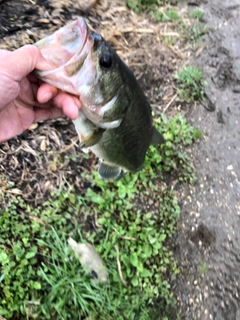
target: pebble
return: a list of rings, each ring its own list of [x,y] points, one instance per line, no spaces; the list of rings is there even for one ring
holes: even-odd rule
[[[232,165],[228,165],[227,167],[227,171],[228,169],[229,171],[233,170],[233,166]]]

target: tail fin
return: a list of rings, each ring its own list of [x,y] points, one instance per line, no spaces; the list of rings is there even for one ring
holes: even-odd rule
[[[124,171],[119,167],[112,165],[107,164],[103,162],[100,162],[98,168],[98,173],[101,179],[105,179],[109,180],[110,179],[114,179],[118,180],[124,175]]]
[[[153,127],[153,131],[151,144],[157,145],[158,144],[164,144],[165,142],[165,140],[161,134],[159,133],[155,127]]]

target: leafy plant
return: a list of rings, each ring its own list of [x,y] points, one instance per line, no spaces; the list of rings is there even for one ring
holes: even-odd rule
[[[126,3],[129,8],[134,10],[134,11],[138,13],[144,10],[152,10],[156,8],[156,6],[162,3],[162,0],[126,0]]]
[[[159,21],[166,22],[179,20],[180,18],[180,16],[177,11],[170,9],[169,9],[164,12],[159,10],[155,15],[156,20]]]
[[[158,128],[165,137],[166,144],[161,146],[151,146],[147,154],[145,168],[138,173],[125,175],[121,180],[111,183],[100,179],[95,171],[81,175],[88,188],[81,190],[74,190],[67,185],[51,193],[49,200],[37,207],[27,204],[20,196],[14,197],[7,191],[15,186],[10,183],[0,194],[1,211],[0,220],[1,237],[0,242],[0,314],[6,318],[26,319],[35,315],[39,319],[53,318],[58,319],[95,319],[106,320],[110,319],[133,320],[168,319],[168,309],[173,310],[174,300],[168,280],[170,275],[178,273],[172,254],[165,242],[173,234],[180,212],[174,190],[170,191],[162,180],[170,171],[172,177],[178,181],[194,182],[194,175],[189,158],[183,149],[184,145],[188,146],[201,136],[200,130],[195,129],[180,115],[170,119],[163,114],[154,120]],[[85,240],[93,244],[102,257],[109,271],[108,283],[96,286],[92,284],[91,280],[84,272],[78,260],[69,250],[66,244],[66,238],[70,235],[77,241]]]
[[[207,27],[200,24],[199,23],[195,24],[187,25],[183,23],[181,23],[179,28],[181,33],[183,37],[183,40],[189,42],[193,47],[194,48],[201,37],[203,37],[207,32]]]
[[[193,102],[197,103],[203,100],[204,100],[204,85],[206,85],[206,81],[204,79],[202,72],[199,68],[195,67],[189,66],[177,72],[175,78],[177,82],[178,88],[177,92],[180,100],[188,102]]]
[[[190,15],[191,18],[198,19],[198,20],[202,19],[204,15],[204,11],[203,11],[199,9],[194,9],[196,10],[191,11],[189,15]]]
[[[203,278],[207,273],[208,271],[208,265],[207,267],[206,263],[202,263],[199,268],[200,270],[200,272]]]
[[[161,6],[165,5],[168,3],[171,5],[175,5],[182,0],[126,0],[126,3],[128,7],[138,13],[142,12],[140,11],[145,11],[154,13],[160,5]],[[176,13],[173,14],[176,15]]]

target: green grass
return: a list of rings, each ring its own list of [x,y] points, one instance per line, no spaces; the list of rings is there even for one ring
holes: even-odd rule
[[[0,264],[1,268],[0,279],[0,314],[7,319],[26,319],[35,315],[37,319],[91,319],[106,320],[115,319],[143,320],[156,319],[169,320],[175,317],[175,301],[169,283],[170,276],[179,272],[174,262],[173,254],[168,247],[166,241],[175,232],[180,210],[174,191],[167,187],[164,182],[166,175],[175,181],[193,183],[195,178],[190,159],[184,150],[184,146],[188,146],[201,137],[201,132],[193,127],[180,115],[170,119],[162,115],[155,119],[156,124],[166,140],[166,144],[161,146],[151,146],[148,150],[145,169],[135,174],[128,174],[119,181],[110,183],[99,179],[97,172],[86,173],[81,177],[91,186],[83,190],[75,190],[69,187],[70,182],[51,194],[48,201],[37,207],[27,204],[20,196],[14,197],[7,191],[15,186],[7,183],[0,194],[0,201],[3,207],[0,217]],[[100,284],[92,283],[90,277],[86,275],[77,258],[68,248],[67,240],[70,235],[77,242],[86,241],[94,245],[101,256],[109,271],[109,277],[107,283]]]
[[[175,77],[177,84],[178,87],[177,92],[179,100],[184,101],[190,103],[190,102],[197,103],[198,103],[204,100],[204,85],[206,85],[206,82],[200,69],[196,67],[189,66],[177,72],[176,76]]]
[[[168,2],[171,5],[176,4],[181,1],[179,0],[174,1],[154,0],[127,0],[126,3],[129,8],[133,10],[137,13],[139,13],[143,11],[150,13],[156,20],[156,21],[167,22],[176,21],[181,19],[181,18],[177,11],[173,9],[161,10],[160,11],[160,7],[164,7]]]
[[[160,6],[165,6],[166,4],[175,5],[183,0],[125,0],[126,4],[129,8],[133,10],[137,13],[139,13],[143,11],[150,12],[154,13],[159,7]],[[176,11],[172,10],[166,10],[169,11],[169,12],[170,17],[172,15],[173,19],[171,20],[175,20],[174,17],[178,16],[177,12]],[[173,11],[175,12],[171,13],[171,11]]]

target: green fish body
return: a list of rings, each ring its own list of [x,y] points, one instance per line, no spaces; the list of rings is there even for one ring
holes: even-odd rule
[[[136,172],[143,168],[147,150],[150,144],[159,144],[164,143],[164,139],[153,125],[150,105],[132,72],[111,47],[99,34],[91,32],[83,19],[79,19],[58,30],[52,35],[41,40],[35,44],[39,48],[46,59],[53,65],[53,69],[49,71],[36,70],[36,75],[42,80],[70,93],[79,96],[82,106],[77,119],[73,121],[80,140],[80,147],[91,150],[100,160],[98,170],[100,177],[104,179],[118,179],[127,172]]]

